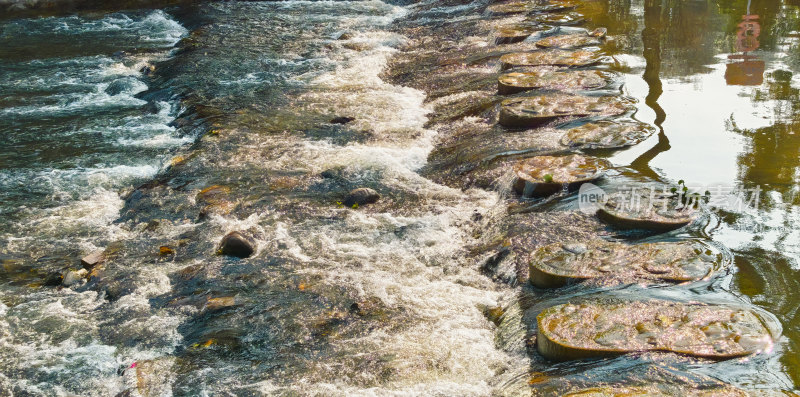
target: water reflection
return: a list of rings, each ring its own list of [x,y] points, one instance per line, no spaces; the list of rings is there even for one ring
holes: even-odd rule
[[[679,1],[667,0],[608,0],[606,10],[628,8],[625,29],[615,33],[631,43],[623,51],[641,54],[641,65],[633,61],[625,89],[643,102],[636,117],[660,127],[658,141],[651,140],[611,158],[618,164],[630,166],[643,174],[674,181],[684,178],[690,186],[703,188],[715,186],[738,192],[761,191],[757,203],[739,208],[715,209],[716,218],[708,228],[710,237],[732,249],[735,255],[735,273],[726,288],[776,315],[783,324],[786,341],[776,355],[778,362],[769,365],[774,374],[760,378],[764,387],[798,388],[800,384],[800,207],[800,48],[800,1],[732,0]],[[598,16],[592,21],[612,25],[616,23],[613,18]]]
[[[735,47],[737,52],[741,52],[741,54],[732,54],[727,57],[731,62],[726,65],[726,71],[725,76],[727,84],[732,85],[761,85],[763,82],[763,75],[765,67],[765,62],[761,60],[755,55],[747,54],[758,49],[760,45],[758,39],[761,29],[758,21],[759,15],[749,15],[749,10],[750,6],[748,1],[748,13],[742,17],[742,21],[738,26],[736,42]]]

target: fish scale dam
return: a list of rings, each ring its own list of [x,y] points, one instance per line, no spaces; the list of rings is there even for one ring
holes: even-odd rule
[[[0,228],[0,396],[795,396],[800,390],[800,106],[800,3],[793,0],[453,0],[52,2],[0,0]]]

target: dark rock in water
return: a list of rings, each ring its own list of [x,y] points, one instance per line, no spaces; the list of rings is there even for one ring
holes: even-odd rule
[[[123,78],[121,79],[115,80],[108,85],[104,91],[107,94],[111,96],[115,96],[120,94],[126,91],[131,89],[135,83],[135,79],[127,78]]]
[[[343,204],[348,207],[352,207],[356,205],[360,206],[365,204],[369,204],[377,202],[380,198],[380,195],[374,190],[369,188],[358,188],[351,191],[346,198]]]
[[[337,117],[331,120],[330,119],[330,123],[335,124],[346,124],[351,122],[355,120],[355,118],[353,117],[341,116],[343,117]]]
[[[126,51],[117,51],[112,54],[112,57],[117,59],[122,58],[123,58],[129,55]]]
[[[353,36],[352,32],[346,31],[344,31],[335,38],[338,40],[349,40],[353,38]]]
[[[219,251],[222,255],[238,257],[239,258],[246,258],[252,255],[256,251],[255,243],[248,237],[239,232],[234,231],[226,235],[221,242]]]
[[[518,24],[514,25],[506,26],[497,29],[495,39],[495,44],[508,44],[520,42],[534,34],[552,30],[553,28],[547,25],[535,24]]]
[[[145,76],[151,76],[154,74],[156,69],[154,65],[146,65],[140,69],[140,73],[141,73]]]
[[[97,250],[87,255],[81,259],[81,263],[85,268],[90,269],[98,265],[103,263],[105,259],[104,250]]]

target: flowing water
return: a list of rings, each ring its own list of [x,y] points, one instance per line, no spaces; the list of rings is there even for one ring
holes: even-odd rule
[[[576,11],[586,17],[585,28],[608,27],[605,70],[618,76],[607,92],[636,99],[634,119],[651,124],[659,133],[630,149],[592,153],[608,158],[616,168],[599,184],[603,189],[685,180],[690,187],[721,197],[739,196],[743,200],[712,206],[699,224],[658,236],[622,235],[577,210],[574,194],[522,205],[509,191],[502,161],[552,149],[552,141],[502,131],[495,125],[500,54],[533,47],[531,42],[495,46],[493,28],[520,18],[488,15],[485,1],[289,1],[277,2],[214,2],[152,10],[0,20],[0,262],[0,395],[47,396],[78,395],[552,395],[586,385],[655,382],[703,387],[725,382],[746,390],[800,390],[800,194],[800,81],[793,75],[800,66],[800,5],[790,1],[584,0]],[[716,362],[656,353],[556,365],[535,354],[529,334],[537,312],[548,306],[592,294],[733,303],[759,310],[772,328],[783,332],[771,351],[748,358]],[[726,257],[725,269],[707,280],[683,285],[576,285],[553,291],[536,290],[526,283],[526,253],[545,243],[592,237],[632,241],[703,240]],[[253,257],[239,260],[214,254],[221,238],[234,229],[253,235],[258,249]],[[84,281],[62,287],[62,274],[81,267],[80,257],[103,248],[107,259]],[[379,202],[353,209],[341,205],[348,191],[367,186],[381,194]],[[572,32],[581,27],[564,27],[545,34]],[[340,116],[354,119],[346,124],[330,122]]]

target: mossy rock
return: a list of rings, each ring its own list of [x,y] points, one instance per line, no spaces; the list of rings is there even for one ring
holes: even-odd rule
[[[692,223],[697,217],[697,211],[694,206],[680,201],[678,194],[667,194],[647,189],[620,192],[610,195],[605,203],[599,204],[597,214],[598,218],[608,224],[621,229],[636,229],[663,232],[674,230]]]
[[[526,39],[532,35],[541,32],[546,32],[554,29],[552,27],[547,25],[535,24],[518,24],[514,25],[506,26],[496,29],[495,44],[508,44],[520,42]]]
[[[577,49],[582,47],[595,46],[601,45],[605,40],[601,37],[596,37],[586,34],[582,34],[574,34],[551,36],[540,40],[535,43],[537,47],[556,49]]]
[[[564,304],[548,308],[538,315],[537,349],[542,356],[555,361],[562,361],[595,357],[610,357],[635,352],[662,351],[718,360],[741,357],[767,350],[773,345],[773,336],[758,315],[751,311],[733,307],[695,303],[683,303],[661,300],[633,301],[602,301],[598,300],[574,304]]]
[[[575,12],[568,12],[566,13],[547,13],[539,14],[529,18],[530,21],[546,24],[562,26],[572,26],[581,24],[585,22],[585,18],[582,14]]]
[[[746,397],[750,394],[730,386],[717,387],[702,389],[693,389],[677,386],[652,384],[646,386],[624,387],[598,387],[579,390],[562,395],[562,397],[673,397],[677,396],[692,397]]]
[[[560,71],[549,68],[539,68],[535,70],[523,72],[512,72],[501,75],[498,79],[498,93],[502,95],[511,94],[531,90],[548,90],[571,91],[587,90],[598,89],[607,86],[610,80],[610,75],[605,72],[589,70],[573,71]]]
[[[579,155],[559,156],[539,156],[520,161],[513,166],[516,177],[514,184],[514,190],[519,194],[525,197],[542,197],[562,191],[566,186],[567,190],[576,190],[581,184],[595,180],[601,177],[606,169],[611,168],[611,164],[606,160]]]
[[[564,244],[558,243],[542,247],[533,253],[529,269],[530,283],[540,288],[557,288],[570,283],[589,279],[609,277],[674,282],[692,281],[700,279],[710,274],[718,265],[721,258],[699,242],[652,243],[633,245],[599,240],[594,242]]]
[[[648,124],[634,121],[618,121],[602,120],[589,123],[569,129],[561,139],[561,144],[568,147],[577,147],[585,149],[605,149],[625,147],[640,143],[656,132],[656,129]]]
[[[602,55],[599,51],[583,50],[572,51],[562,50],[538,50],[540,51],[511,53],[501,56],[500,60],[502,69],[507,69],[516,67],[537,66],[583,67],[593,65],[601,62]]]
[[[505,127],[514,128],[533,128],[562,118],[580,118],[621,115],[633,109],[631,100],[607,96],[583,96],[564,94],[549,94],[539,96],[510,98],[501,102],[501,109],[499,115],[499,124]]]

